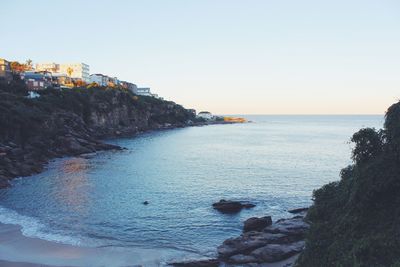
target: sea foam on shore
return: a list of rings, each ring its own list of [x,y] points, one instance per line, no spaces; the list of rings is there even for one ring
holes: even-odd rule
[[[37,238],[24,236],[21,232],[21,227],[11,224],[0,224],[0,265],[9,262],[14,262],[19,266],[36,266],[37,264],[55,266],[109,266],[109,267],[142,265],[145,266],[163,266],[168,260],[182,258],[185,253],[179,251],[163,249],[151,249],[116,247],[81,247],[53,242]]]

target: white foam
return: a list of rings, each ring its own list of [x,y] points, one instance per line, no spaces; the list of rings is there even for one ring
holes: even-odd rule
[[[65,235],[55,233],[51,233],[45,230],[49,228],[38,220],[32,217],[22,215],[13,210],[0,206],[0,222],[4,224],[9,224],[18,225],[21,227],[21,231],[24,236],[29,237],[37,238],[49,241],[60,243],[74,245],[79,247],[82,243],[80,239]]]

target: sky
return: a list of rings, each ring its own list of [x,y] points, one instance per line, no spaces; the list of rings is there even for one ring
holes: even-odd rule
[[[0,39],[0,57],[10,60],[41,62],[83,62],[89,64],[91,73],[101,73],[136,83],[138,86],[151,87],[153,93],[199,111],[206,110],[216,114],[383,114],[388,106],[400,99],[400,1],[394,0],[333,1],[285,0],[280,1],[264,0],[114,0],[110,1],[92,0],[44,1],[0,0],[2,24]]]

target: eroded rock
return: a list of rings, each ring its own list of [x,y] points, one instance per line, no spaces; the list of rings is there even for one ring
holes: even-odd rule
[[[169,265],[175,266],[178,267],[218,267],[220,263],[221,262],[217,259],[206,259],[202,260],[196,260],[192,261],[178,262],[170,263]]]
[[[271,216],[266,216],[264,217],[259,218],[257,217],[253,217],[248,219],[244,222],[244,226],[243,230],[244,232],[253,231],[260,231],[266,227],[272,224],[272,221]]]
[[[255,204],[245,202],[233,201],[221,199],[219,202],[212,204],[213,208],[223,213],[236,213],[240,211],[245,208],[247,208],[246,209],[255,207]]]
[[[247,227],[239,237],[227,239],[223,243],[217,250],[219,258],[221,262],[227,262],[231,264],[253,264],[277,262],[287,259],[296,254],[300,253],[304,247],[304,237],[309,228],[309,224],[305,222],[303,216],[296,216],[292,218],[279,220],[272,224],[269,224],[269,220],[265,217],[259,218],[251,218],[247,221],[254,223],[255,227],[251,230]],[[262,227],[263,224],[267,226]]]
[[[251,256],[255,258],[257,262],[261,263],[262,262],[267,262],[269,263],[274,262],[281,261],[290,257],[302,251],[304,247],[305,243],[304,241],[293,242],[295,243],[283,244],[269,244],[265,246],[259,248],[251,252]]]

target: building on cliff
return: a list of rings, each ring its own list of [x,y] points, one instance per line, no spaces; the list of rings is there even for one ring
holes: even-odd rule
[[[137,88],[137,95],[146,96],[153,96],[150,90],[150,88]]]
[[[120,81],[120,86],[126,89],[127,89],[132,92],[132,93],[137,94],[137,85],[126,81]]]
[[[21,74],[21,78],[24,80],[26,85],[29,90],[39,90],[47,88],[51,86],[52,86],[52,77],[51,73],[46,71],[38,72],[31,71],[27,71]]]
[[[107,86],[109,77],[105,75],[101,74],[91,74],[90,77],[90,82],[92,83],[96,83],[100,86]]]
[[[10,65],[10,61],[9,63],[7,60],[0,58],[0,82],[4,82],[7,83],[11,81],[12,79],[12,73]]]
[[[54,63],[40,63],[36,64],[36,71],[48,71],[52,73],[59,73],[67,75],[71,78],[78,79],[88,83],[90,82],[90,77],[89,72],[90,68],[88,64],[82,63],[76,63],[60,64],[56,63],[52,62]]]
[[[206,111],[201,111],[197,116],[197,117],[202,118],[208,120],[210,120],[214,118],[214,117],[210,112]]]

